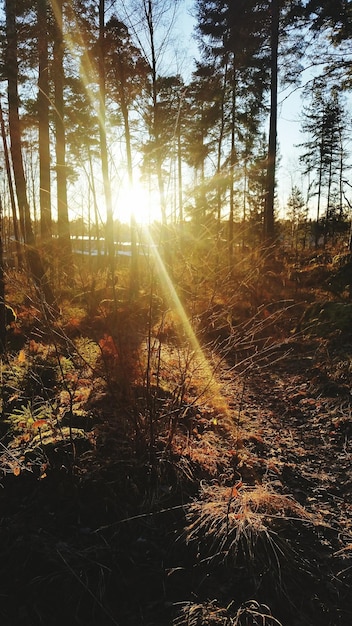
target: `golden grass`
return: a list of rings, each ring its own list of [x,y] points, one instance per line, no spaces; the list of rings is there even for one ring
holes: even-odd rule
[[[200,498],[191,505],[188,511],[188,523],[186,534],[188,542],[196,541],[201,547],[201,551],[207,550],[207,557],[218,557],[222,560],[228,558],[236,559],[239,553],[252,560],[257,558],[262,559],[263,554],[257,554],[256,548],[259,541],[262,547],[257,551],[266,553],[265,557],[273,558],[277,566],[276,533],[277,528],[283,524],[288,523],[304,522],[314,524],[315,520],[302,506],[289,496],[274,492],[270,485],[246,486],[239,482],[233,486],[229,487],[213,484],[202,484]]]

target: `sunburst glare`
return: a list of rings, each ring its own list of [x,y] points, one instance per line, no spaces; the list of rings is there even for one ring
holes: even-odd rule
[[[114,191],[115,198],[114,205],[114,216],[120,221],[128,224],[133,216],[137,224],[143,225],[147,225],[160,220],[160,204],[158,194],[154,191],[149,189],[141,183],[136,182],[132,185],[125,183],[118,185]]]

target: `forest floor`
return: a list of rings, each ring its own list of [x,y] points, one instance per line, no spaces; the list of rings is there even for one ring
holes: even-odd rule
[[[337,300],[318,293],[316,310],[299,296],[275,322],[275,340],[268,350],[261,336],[258,351],[253,338],[249,358],[243,343],[221,341],[226,348],[215,374],[225,410],[216,402],[192,403],[190,395],[178,408],[177,418],[155,435],[153,450],[146,444],[149,422],[140,422],[121,401],[113,406],[109,391],[80,374],[80,409],[75,416],[78,424],[84,401],[97,418],[73,444],[71,422],[47,445],[42,436],[25,433],[2,431],[2,477],[0,485],[0,617],[2,626],[78,625],[93,626],[281,626],[349,626],[352,622],[352,428],[351,405],[352,373],[352,314],[347,303],[338,301],[348,319],[341,325],[341,311],[332,315],[326,302]],[[28,358],[23,347],[13,358],[12,372]],[[121,424],[123,420],[136,425],[130,430]],[[161,403],[164,407],[170,396],[166,391]],[[14,396],[4,398],[10,406]],[[152,427],[159,429],[157,416]]]
[[[241,419],[240,424],[247,450],[251,451],[258,466],[263,465],[264,478],[276,492],[290,495],[312,515],[314,530],[304,523],[298,531],[294,543],[302,558],[300,568],[306,569],[296,590],[294,580],[292,592],[287,591],[290,607],[287,615],[278,613],[283,624],[306,625],[325,624],[350,624],[352,617],[351,579],[352,569],[351,518],[352,506],[352,427],[350,409],[350,388],[343,371],[352,345],[345,344],[346,338],[340,337],[333,347],[325,340],[305,336],[291,342],[286,353],[268,368],[255,373],[246,383],[241,402]],[[286,572],[288,589],[290,589],[290,577],[295,578],[294,573]],[[334,375],[334,368],[339,368],[338,381]]]

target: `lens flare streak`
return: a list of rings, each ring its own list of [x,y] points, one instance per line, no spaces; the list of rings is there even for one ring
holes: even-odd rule
[[[227,413],[226,403],[221,392],[219,383],[215,380],[215,372],[197,338],[191,323],[188,317],[164,262],[148,228],[145,229],[149,245],[163,290],[168,300],[170,305],[177,313],[181,321],[183,329],[193,351],[195,357],[199,363],[199,368],[202,373],[203,381],[203,388],[198,395],[198,399],[206,394],[211,394],[212,400],[216,405],[221,405],[224,413]]]

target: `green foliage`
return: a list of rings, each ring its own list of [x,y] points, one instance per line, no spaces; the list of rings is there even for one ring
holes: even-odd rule
[[[9,424],[11,431],[16,434],[22,433],[23,434],[32,434],[37,430],[42,428],[46,429],[48,424],[53,419],[53,410],[49,403],[39,402],[36,404],[32,404],[23,405],[19,408],[15,408],[5,421],[5,423]]]

